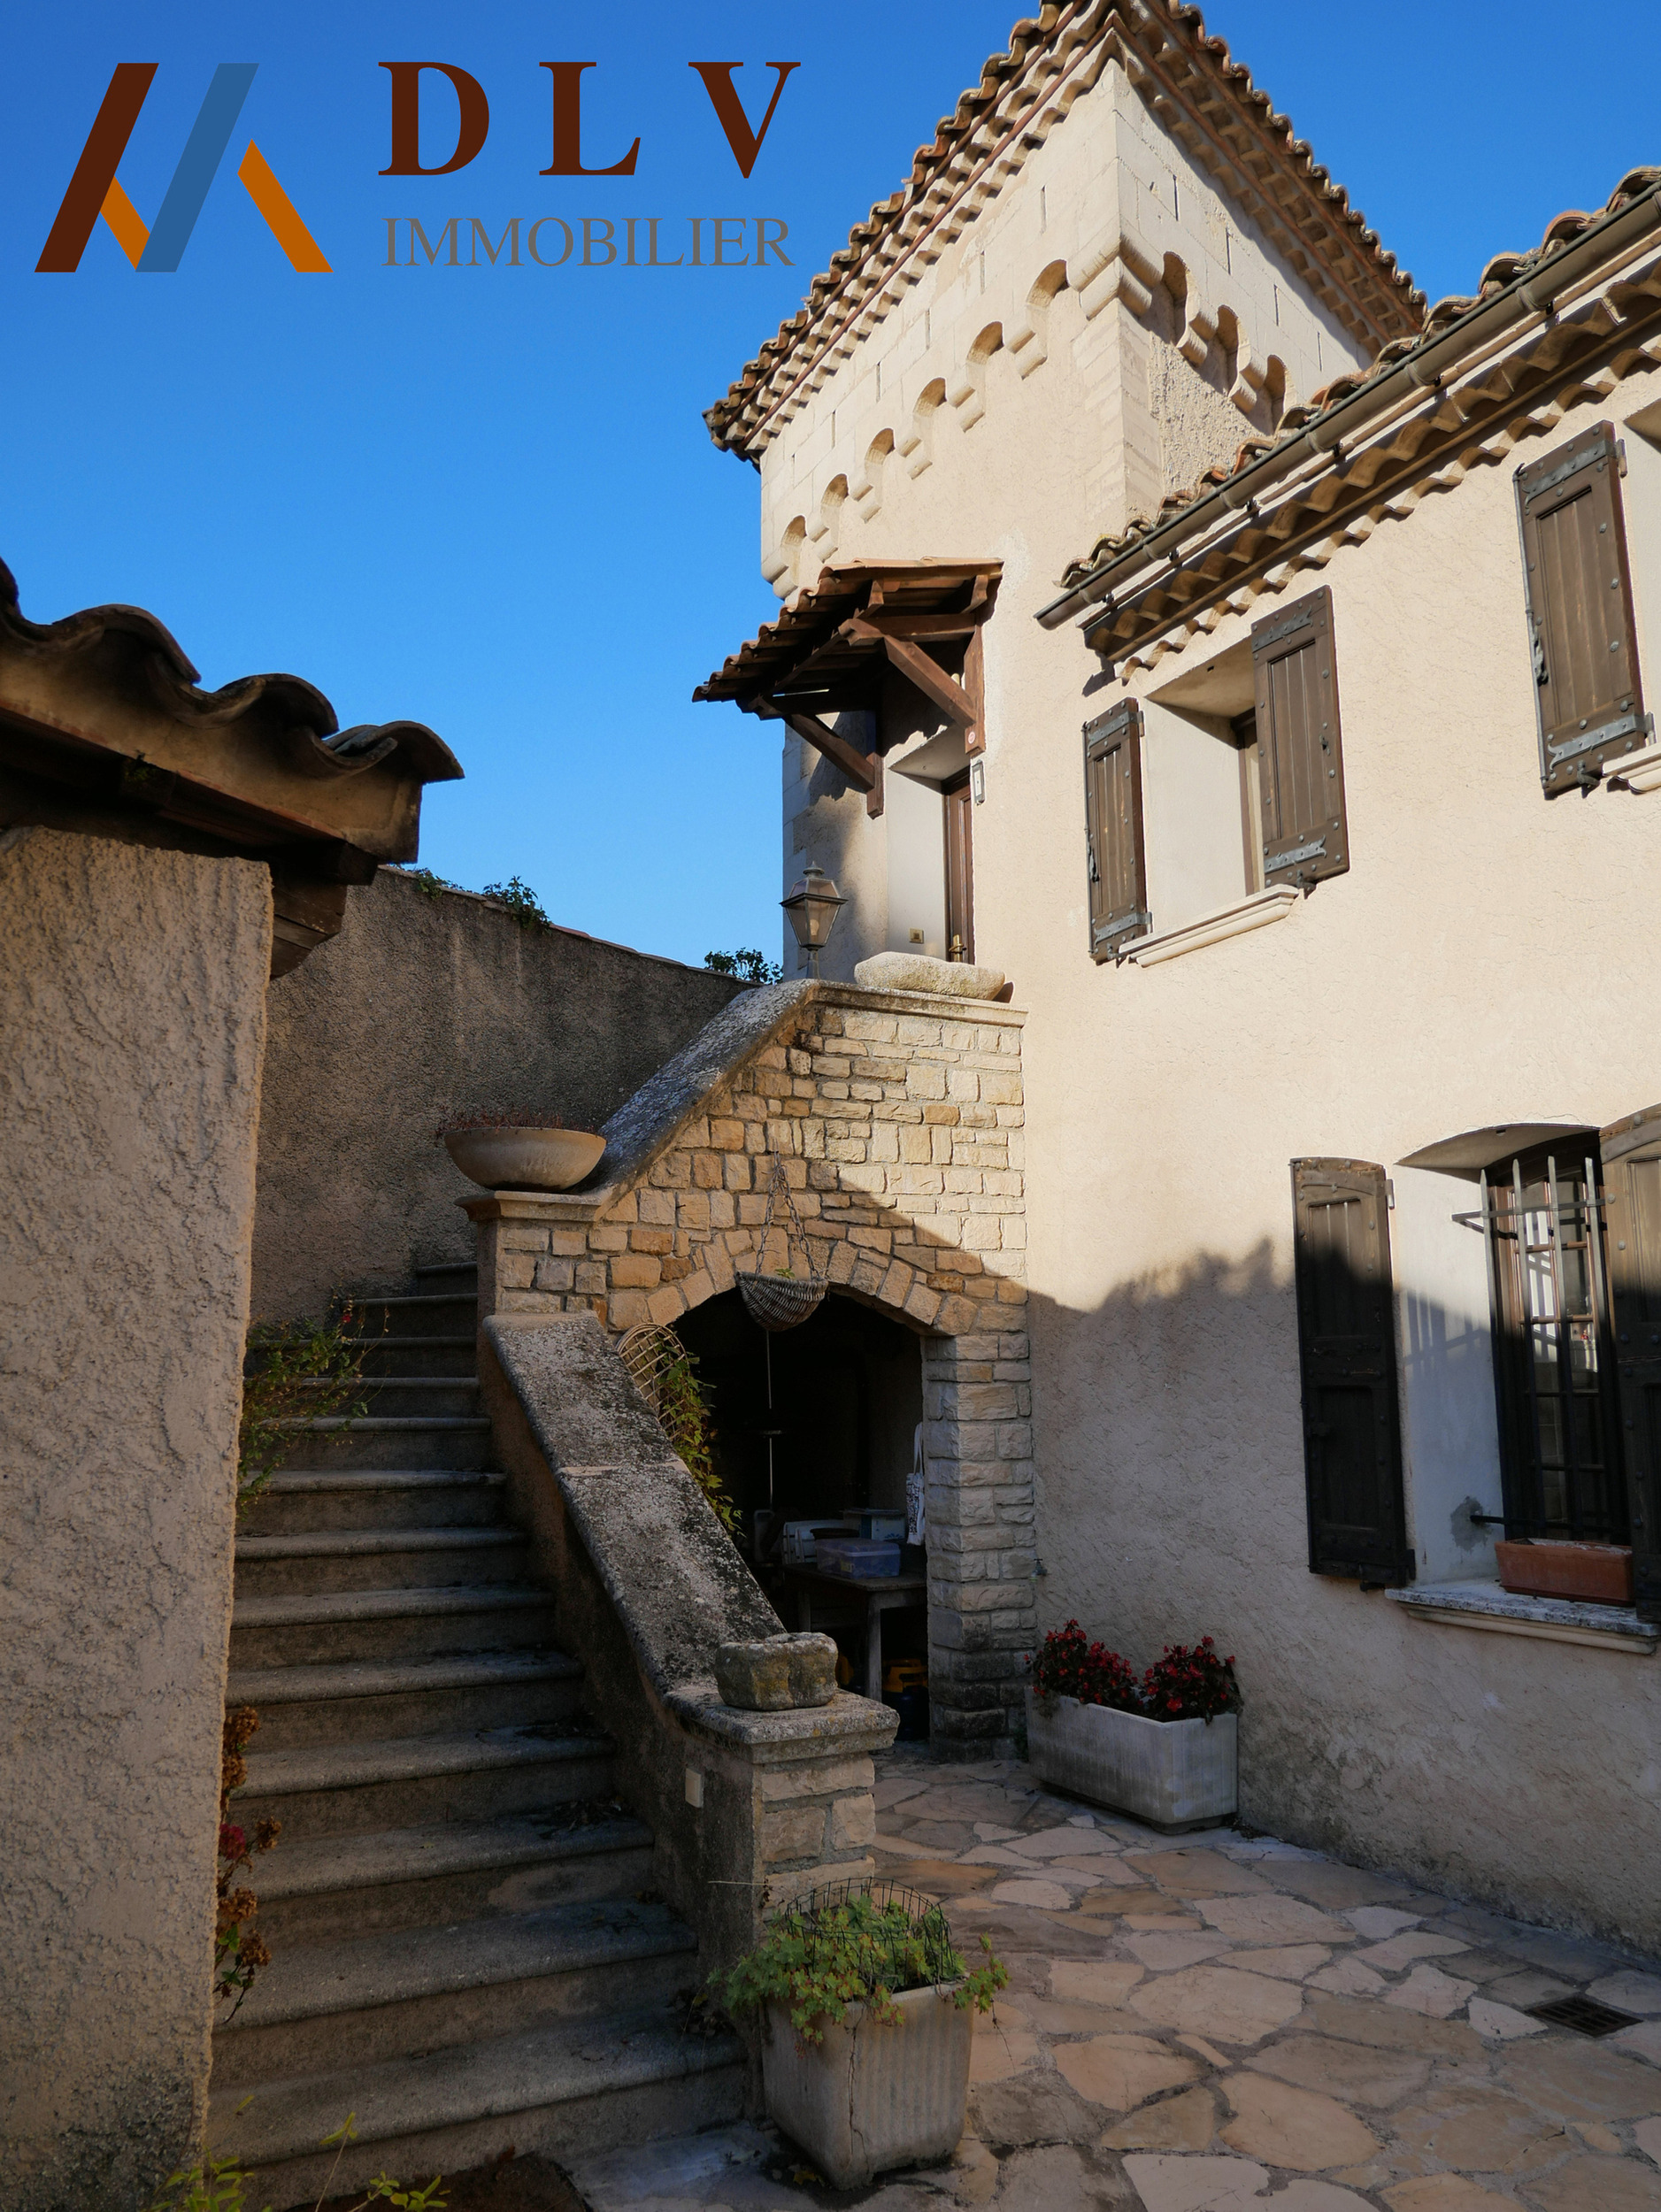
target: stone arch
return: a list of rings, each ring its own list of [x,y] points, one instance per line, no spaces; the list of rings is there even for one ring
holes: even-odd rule
[[[913,408],[911,427],[905,440],[896,448],[901,456],[908,459],[910,477],[917,478],[933,464],[936,415],[946,398],[946,386],[942,378],[935,378],[924,387]]]
[[[965,430],[978,421],[985,412],[988,365],[992,355],[1004,347],[1003,324],[995,321],[986,326],[970,345],[960,376],[949,396]]]
[[[851,488],[851,494],[861,518],[868,520],[879,511],[881,506],[885,470],[895,448],[895,437],[892,429],[884,428],[877,434],[867,449],[861,474]]]
[[[1050,342],[1050,323],[1054,303],[1060,292],[1068,288],[1067,266],[1064,258],[1050,262],[1034,281],[1027,295],[1024,319],[1009,333],[1006,342],[1020,375],[1024,378],[1048,358]]]
[[[841,533],[841,511],[849,496],[849,483],[845,474],[839,473],[827,484],[819,502],[819,519],[811,534],[814,547],[823,559],[828,559],[836,550]]]

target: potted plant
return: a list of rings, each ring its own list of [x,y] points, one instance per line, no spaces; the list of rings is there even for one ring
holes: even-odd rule
[[[1237,1721],[1241,1701],[1232,1658],[1219,1657],[1209,1635],[1193,1648],[1172,1645],[1140,1680],[1123,1657],[1086,1639],[1076,1620],[1048,1634],[1039,1653],[1030,1660],[1027,1697],[1028,1756],[1042,1779],[1103,1806],[1127,1812],[1168,1833],[1214,1825],[1231,1818],[1237,1805]]]
[[[559,1191],[575,1187],[591,1171],[606,1148],[601,1134],[566,1128],[558,1118],[541,1112],[516,1109],[504,1111],[480,1110],[461,1113],[435,1132],[460,1171],[488,1189]]]
[[[765,2094],[768,2114],[837,2190],[865,2185],[881,2170],[949,2155],[962,2135],[975,2012],[988,2010],[1009,1977],[983,1935],[984,1962],[971,1972],[957,1954],[941,1906],[896,1885],[879,1882],[820,1892],[774,1917],[761,1942],[726,1975],[722,1993],[729,2012],[762,2015]]]

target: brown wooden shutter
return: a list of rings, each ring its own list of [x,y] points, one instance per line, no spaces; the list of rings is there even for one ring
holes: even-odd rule
[[[1661,1622],[1661,1105],[1623,1119],[1600,1133],[1604,1183],[1606,1240],[1621,1440],[1626,1473],[1637,1609],[1643,1618]]]
[[[1097,963],[1117,956],[1131,941],[1149,933],[1151,924],[1147,906],[1142,803],[1141,715],[1137,702],[1127,699],[1084,726],[1090,949]]]
[[[1301,1367],[1311,1570],[1326,1574],[1357,1577],[1368,1587],[1405,1584],[1413,1578],[1413,1556],[1408,1545],[1400,1445],[1387,1180],[1382,1166],[1352,1160],[1307,1159],[1292,1162],[1295,1207],[1295,1268]]]
[[[1330,592],[1325,588],[1252,625],[1256,713],[1262,795],[1263,872],[1265,887],[1290,884],[1302,887],[1349,869],[1341,731]]]
[[[1526,601],[1535,684],[1541,773],[1547,795],[1593,780],[1606,762],[1643,746],[1651,725],[1641,696],[1634,605],[1619,485],[1619,457],[1613,426],[1605,421],[1515,473],[1525,574]]]

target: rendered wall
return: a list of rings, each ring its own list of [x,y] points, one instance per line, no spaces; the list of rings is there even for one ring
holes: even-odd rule
[[[1031,616],[1053,596],[1065,564],[1268,429],[1273,418],[1263,378],[1273,358],[1290,404],[1364,359],[1300,278],[1162,128],[1113,64],[958,236],[915,263],[916,282],[787,417],[762,457],[762,566],[781,596],[812,580],[822,564],[866,558],[998,557],[1004,565],[996,611],[985,634],[988,805],[973,810],[976,860],[996,783],[1018,775],[1035,705],[1029,684]],[[923,896],[896,899],[890,843],[916,844],[909,818],[866,816],[865,802],[818,753],[783,737],[784,889],[813,860],[833,874],[849,901],[821,968],[845,980],[860,957],[907,939],[896,926],[937,898],[944,866],[935,830]],[[1076,799],[1060,833],[1075,850],[1081,833],[1081,767]],[[775,726],[750,723],[758,749],[780,742]],[[1075,696],[1068,710],[1074,735],[1090,703]],[[1180,265],[1185,289],[1179,298],[1160,278]],[[1240,336],[1231,349],[1215,334],[1231,317]],[[796,972],[794,944],[785,944],[786,975]]]
[[[454,1202],[472,1189],[434,1136],[438,1124],[462,1108],[542,1110],[569,1125],[594,1129],[744,987],[720,976],[565,930],[523,929],[503,908],[465,893],[431,896],[407,875],[385,868],[369,887],[350,894],[342,933],[271,988],[254,1258],[253,1312],[273,1320],[321,1311],[337,1288],[404,1286],[417,1261],[471,1256],[471,1230]]]
[[[235,1443],[248,1294],[256,1133],[271,925],[265,868],[33,829],[0,837],[0,902],[7,949],[0,971],[0,1434],[4,1440],[0,1557],[4,1750],[0,1770],[0,2111],[8,2212],[132,2212],[184,2154],[206,2111],[219,1739],[231,1594]]]
[[[1450,1221],[1475,1202],[1471,1183],[1400,1169],[1404,1155],[1465,1129],[1531,1118],[1598,1125],[1661,1098],[1661,974],[1651,954],[1661,796],[1610,789],[1542,798],[1511,473],[1603,416],[1622,424],[1661,388],[1650,372],[1526,438],[1514,450],[1299,573],[1128,680],[1150,696],[1227,654],[1258,618],[1324,583],[1332,589],[1352,865],[1275,925],[1157,966],[1094,967],[1086,952],[1085,872],[1050,859],[1079,809],[1079,705],[1096,664],[1073,634],[1016,636],[1026,697],[1018,777],[1001,780],[976,858],[983,956],[1009,969],[1030,1012],[1025,1040],[1042,1609],[1051,1624],[1072,1615],[1142,1665],[1168,1640],[1211,1633],[1240,1663],[1242,1809],[1268,1829],[1525,1915],[1661,1949],[1661,1660],[1424,1623],[1383,1595],[1308,1572],[1288,1161],[1324,1155],[1380,1161],[1397,1180],[1392,1216],[1410,1519],[1420,1584],[1492,1573],[1490,1548],[1452,1526],[1463,1501],[1498,1504],[1481,1241]],[[1661,546],[1661,507],[1641,505],[1636,475],[1627,488],[1629,536],[1639,576]],[[1157,926],[1162,890],[1151,853],[1149,891]]]
[[[1288,1164],[1295,1156],[1358,1156],[1387,1164],[1460,1129],[1526,1118],[1601,1123],[1661,1099],[1661,972],[1652,955],[1661,793],[1542,798],[1511,470],[1604,416],[1661,426],[1661,375],[1647,372],[1518,434],[1522,442],[1314,550],[1297,571],[1130,680],[1148,698],[1245,644],[1251,621],[1325,582],[1333,588],[1352,865],[1278,924],[1154,967],[1096,967],[1088,956],[1080,726],[1124,694],[1070,624],[1051,634],[1034,621],[1067,564],[1117,525],[1110,443],[1151,471],[1133,377],[1106,357],[1156,349],[1146,389],[1190,392],[1185,422],[1219,426],[1195,370],[1121,300],[1089,316],[1071,284],[1050,308],[1043,364],[1024,378],[1007,345],[988,360],[982,415],[940,409],[922,474],[890,458],[876,503],[835,509],[837,556],[1002,557],[1005,574],[986,635],[987,802],[973,810],[977,960],[1006,972],[1029,1018],[1024,1033],[1040,1622],[1080,1621],[1143,1666],[1169,1641],[1212,1633],[1241,1665],[1243,1810],[1270,1830],[1528,1916],[1661,1949],[1661,1660],[1436,1625],[1308,1569]],[[1409,1482],[1420,1581],[1483,1573],[1489,1548],[1455,1540],[1453,1510],[1469,1495],[1495,1503],[1492,1433],[1468,1385],[1487,1335],[1446,1240],[1403,1225],[1397,1254]],[[1048,181],[1050,229],[1066,196],[1126,210],[1121,167],[1080,103],[953,261],[916,288],[905,374],[921,380],[924,305],[951,280],[973,289],[984,239],[990,301],[1001,235],[1041,253],[1028,189]],[[874,413],[882,326],[857,347],[766,455],[764,542],[826,472],[855,429]],[[1626,498],[1647,700],[1661,702],[1661,484],[1642,437],[1628,429]],[[884,835],[857,793],[802,807],[787,743],[787,865],[817,856],[857,887],[876,875],[864,844]],[[1181,879],[1180,818],[1166,810],[1150,842],[1155,926],[1189,915],[1201,886]],[[1211,806],[1196,824],[1219,881],[1234,863]],[[1447,1182],[1445,1213],[1471,1204],[1470,1186]],[[1290,396],[1311,396],[1312,362],[1290,375]],[[856,909],[841,958],[863,942]]]

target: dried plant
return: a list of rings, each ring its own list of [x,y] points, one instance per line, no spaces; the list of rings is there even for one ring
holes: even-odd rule
[[[256,1854],[272,1849],[281,1832],[281,1822],[268,1817],[257,1823],[251,1843],[245,1831],[229,1819],[229,1797],[247,1778],[245,1747],[260,1724],[257,1709],[244,1705],[227,1713],[223,1723],[218,1849],[214,1988],[215,1999],[235,1998],[229,2018],[233,2018],[259,1969],[270,1962],[270,1954],[263,1939],[250,1924],[258,1905],[256,1894],[236,1878]]]
[[[239,1514],[264,1491],[271,1478],[299,1447],[307,1432],[296,1422],[342,1419],[348,1424],[367,1417],[368,1403],[362,1394],[362,1367],[368,1343],[354,1328],[359,1310],[344,1301],[334,1319],[282,1325],[256,1324],[248,1335],[248,1352],[258,1366],[244,1378],[238,1438],[237,1504]]]

